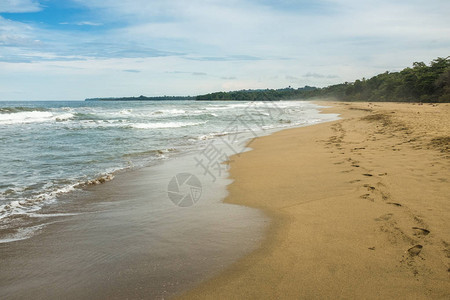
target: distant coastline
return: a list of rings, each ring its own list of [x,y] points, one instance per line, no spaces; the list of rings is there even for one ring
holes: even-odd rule
[[[450,102],[450,56],[444,58],[439,57],[430,62],[429,65],[422,62],[414,62],[412,68],[406,68],[397,72],[391,72],[387,71],[367,79],[356,80],[353,82],[346,82],[325,87],[319,88],[307,86],[296,89],[290,87],[282,89],[276,89],[246,90],[226,92],[218,92],[197,96],[195,100],[235,100],[258,101],[289,100],[306,100],[329,99],[341,101],[359,102],[363,101],[378,102]]]
[[[249,89],[237,91],[217,92],[194,96],[171,96],[149,97],[144,96],[117,98],[96,98],[86,99],[86,101],[125,101],[186,100],[209,101],[264,101],[329,99],[354,102],[366,101],[375,102],[450,102],[450,56],[443,58],[439,57],[428,64],[421,62],[414,62],[412,68],[406,68],[398,72],[391,72],[387,71],[367,79],[356,80],[352,82],[346,82],[321,88],[306,86],[296,89],[291,87],[276,89]]]
[[[192,100],[196,100],[196,97],[188,96],[163,96],[149,97],[141,95],[142,96],[136,97],[116,97],[94,98],[88,98],[84,100],[86,101],[171,101]]]
[[[164,96],[148,97],[142,95],[138,97],[116,97],[94,98],[88,98],[84,101],[180,101],[185,100],[208,101],[266,101],[289,100],[296,100],[301,98],[305,93],[317,90],[319,88],[307,86],[301,88],[295,89],[290,86],[286,88],[276,89],[252,89],[228,92],[217,92],[203,95],[191,96]]]

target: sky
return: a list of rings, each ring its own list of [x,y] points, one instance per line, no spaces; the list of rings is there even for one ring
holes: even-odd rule
[[[387,71],[399,71],[417,61],[429,62],[438,57],[450,56],[450,1],[446,0],[366,0],[177,0],[0,0],[0,100],[81,100],[94,97],[107,97],[177,95],[197,95],[211,92],[250,89],[314,86],[321,87],[372,76]]]

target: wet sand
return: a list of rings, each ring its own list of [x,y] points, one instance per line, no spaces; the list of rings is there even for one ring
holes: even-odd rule
[[[203,171],[194,167],[195,161],[191,154],[186,154],[157,165],[120,174],[112,181],[98,185],[60,199],[58,204],[40,211],[35,222],[48,225],[30,239],[0,244],[0,299],[163,299],[184,291],[217,274],[229,265],[258,247],[268,222],[266,216],[257,210],[235,205],[224,204],[220,201],[226,196],[225,186],[230,180],[218,180],[214,182],[202,175]],[[183,208],[175,206],[168,197],[167,190],[170,179],[179,172],[192,172],[202,181],[202,197],[194,207]],[[68,213],[76,214],[72,216],[54,216]]]
[[[230,175],[233,179],[226,202],[261,209],[273,220],[261,247],[233,265],[224,272],[183,295],[184,299],[363,299],[449,299],[450,295],[450,158],[449,150],[450,130],[450,104],[430,105],[387,103],[319,103],[333,106],[325,112],[337,112],[342,114],[343,120],[306,127],[285,130],[252,142],[253,151],[232,158]]]

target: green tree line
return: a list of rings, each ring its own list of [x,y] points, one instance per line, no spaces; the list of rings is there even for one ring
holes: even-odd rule
[[[220,92],[197,96],[195,100],[237,100],[258,101],[300,99],[305,99],[331,97],[339,100],[352,101],[362,101],[423,102],[450,102],[450,56],[445,58],[438,58],[434,60],[428,65],[422,62],[415,62],[412,67],[406,68],[398,72],[386,72],[375,76],[369,79],[364,78],[350,83],[347,82],[322,88],[307,87],[296,89],[291,88],[274,90],[248,90],[229,92]]]
[[[258,101],[268,101],[281,100],[298,99],[304,92],[316,90],[317,89],[313,87],[305,86],[305,87],[297,89],[290,88],[278,89],[252,90],[246,90],[227,92],[217,92],[204,95],[200,95],[196,97],[196,100],[223,100]]]
[[[194,100],[197,98],[190,96],[161,96],[149,97],[141,95],[142,96],[136,97],[120,97],[98,98],[88,98],[84,100],[86,101],[167,101],[188,100]]]

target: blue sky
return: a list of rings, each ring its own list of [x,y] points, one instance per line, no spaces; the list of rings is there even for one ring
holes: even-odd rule
[[[395,1],[313,0],[189,0],[0,0],[0,100],[81,100],[88,97],[179,95],[194,95],[211,92],[256,88],[280,88],[288,86],[299,87],[306,85],[323,86],[375,75],[386,70],[395,71],[411,65],[415,61],[429,62],[432,58],[450,56],[450,0],[399,0]]]

